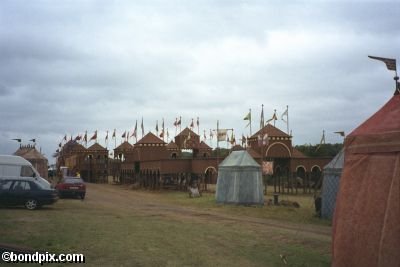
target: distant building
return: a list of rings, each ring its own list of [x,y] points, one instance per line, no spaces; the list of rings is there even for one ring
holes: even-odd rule
[[[35,168],[43,178],[48,178],[48,159],[42,154],[38,151],[36,149],[34,145],[21,145],[19,149],[14,153],[14,155],[23,157],[25,159],[29,161]]]
[[[94,144],[88,148],[86,148],[77,142],[78,141],[71,140],[64,145],[58,155],[57,160],[57,170],[60,171],[60,167],[64,166],[68,168],[69,173],[67,174],[73,176],[79,173],[82,178],[86,181],[91,182],[106,182],[109,174],[109,165],[108,150],[97,143]]]
[[[218,166],[225,158],[212,156],[212,148],[200,140],[200,136],[190,129],[185,127],[171,142],[167,143],[154,134],[150,132],[133,145],[126,141],[114,149],[113,158],[108,157],[108,150],[102,147],[97,143],[87,149],[75,141],[69,141],[62,148],[57,159],[57,167],[66,166],[73,170],[78,171],[85,180],[94,182],[105,180],[108,175],[113,176],[114,180],[124,183],[136,183],[144,187],[157,188],[171,183],[183,186],[196,180],[204,184],[217,183]],[[246,149],[249,154],[260,164],[267,162],[271,169],[277,191],[293,188],[301,187],[306,191],[320,181],[322,169],[332,158],[308,158],[299,151],[292,147],[292,137],[273,126],[269,124],[248,139],[246,148],[236,145],[232,150]]]

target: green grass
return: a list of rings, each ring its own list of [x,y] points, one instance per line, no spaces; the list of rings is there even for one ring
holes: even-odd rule
[[[155,192],[151,192],[155,198],[158,198],[164,202],[171,203],[187,207],[230,214],[235,215],[248,216],[258,218],[282,220],[295,223],[303,223],[330,226],[332,221],[316,217],[313,196],[308,194],[301,194],[295,195],[283,194],[279,195],[279,200],[283,200],[294,201],[300,204],[300,208],[270,205],[249,207],[238,205],[227,205],[217,204],[215,200],[215,193],[204,192],[200,198],[189,198],[187,193],[165,190],[167,191]],[[273,199],[273,192],[269,190],[265,196],[265,200],[269,199]]]
[[[84,201],[66,199],[60,201],[53,206],[35,211],[29,211],[17,208],[1,209],[0,232],[1,242],[25,246],[54,253],[83,253],[86,257],[86,266],[326,266],[330,266],[330,241],[323,238],[312,237],[291,231],[279,230],[262,225],[244,225],[231,221],[215,221],[211,218],[199,218],[172,217],[159,214],[141,213],[109,208]],[[209,209],[225,213],[255,217],[265,217],[290,218],[290,214],[297,217],[296,212],[272,207],[252,208],[215,205],[212,194],[196,199],[188,199],[187,194],[178,192],[157,193],[137,192],[139,194],[150,194],[151,198],[164,203],[174,203],[200,209]],[[288,261],[287,265],[282,262],[280,255],[285,255]]]

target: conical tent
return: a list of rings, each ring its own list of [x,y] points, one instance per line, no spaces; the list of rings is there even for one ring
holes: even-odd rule
[[[339,189],[339,183],[342,172],[342,170],[344,163],[344,150],[342,149],[332,160],[332,161],[325,166],[323,172],[323,180],[321,197],[322,201],[321,213],[321,217],[330,219],[333,217],[333,213],[335,208],[336,200],[337,193]]]
[[[379,266],[400,266],[400,95],[395,95],[376,113],[352,132],[345,140],[345,161],[339,189],[333,223],[333,259],[332,266]]]
[[[243,150],[241,151],[232,151],[230,155],[219,165],[218,177],[217,182],[216,199],[217,203],[241,204],[246,205],[264,205],[263,187],[261,170],[261,166],[250,156],[248,152]]]

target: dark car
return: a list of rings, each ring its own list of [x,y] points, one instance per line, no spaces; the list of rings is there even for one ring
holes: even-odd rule
[[[85,198],[86,192],[86,186],[83,180],[79,177],[64,177],[55,187],[59,194],[60,198],[69,196],[72,197],[77,196],[81,198],[82,200]]]
[[[51,189],[49,185],[35,178],[8,178],[0,180],[0,205],[7,206],[25,206],[28,210],[33,210],[40,207],[44,205],[49,205],[55,203],[58,199],[58,195],[56,189]]]

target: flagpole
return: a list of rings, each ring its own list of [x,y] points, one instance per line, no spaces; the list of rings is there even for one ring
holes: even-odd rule
[[[137,144],[137,134],[138,136],[137,129],[137,121],[136,119],[135,128],[135,138]]]
[[[275,120],[276,116],[276,109],[274,109],[274,121],[273,119],[274,123],[274,128],[275,126],[276,118]]]
[[[250,117],[250,137],[252,134],[252,128],[251,123],[252,125],[251,121],[252,123],[251,114],[251,109],[249,109]]]
[[[289,115],[288,108],[288,104],[287,106],[287,134],[289,134],[289,116],[288,113]]]
[[[264,106],[262,103],[262,109],[260,121],[260,129],[262,129],[263,128],[265,123],[264,122],[264,117],[263,106]]]

